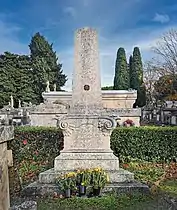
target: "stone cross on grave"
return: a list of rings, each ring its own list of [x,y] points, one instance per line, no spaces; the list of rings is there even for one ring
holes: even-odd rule
[[[110,148],[110,137],[112,130],[116,127],[117,123],[115,118],[110,116],[104,111],[102,103],[101,82],[99,62],[98,39],[96,30],[89,28],[84,28],[76,31],[75,38],[74,66],[72,100],[71,105],[67,115],[63,116],[58,116],[58,125],[63,130],[64,138],[64,147],[59,156],[56,157],[54,163],[54,169],[49,170],[40,174],[38,179],[42,183],[52,183],[57,174],[75,170],[79,168],[90,168],[101,167],[109,173],[111,182],[127,181],[127,179],[131,180],[133,177],[133,173],[126,172],[122,169],[119,169],[119,163],[118,159]]]

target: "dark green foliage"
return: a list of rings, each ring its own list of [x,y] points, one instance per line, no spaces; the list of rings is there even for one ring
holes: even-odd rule
[[[115,154],[122,160],[126,158],[136,158],[141,160],[150,161],[154,161],[165,162],[170,161],[176,158],[177,158],[177,143],[176,139],[177,133],[177,127],[140,127],[136,128],[118,128],[113,131],[111,138],[111,146]]]
[[[133,90],[134,84],[133,86],[134,82],[134,77],[137,77],[132,73],[134,73],[133,70],[133,65],[132,67],[133,63],[133,57],[134,56],[130,55],[129,60],[129,70],[130,84],[130,88],[132,88]]]
[[[103,90],[113,90],[113,86],[106,86],[104,87],[100,88]]]
[[[177,133],[177,127],[140,127],[122,128],[122,127],[114,130],[111,136],[111,146],[115,154],[121,159],[124,157],[128,157],[137,158],[141,160],[156,161],[169,161],[177,157],[177,143],[176,139]],[[38,155],[37,157],[43,160],[52,160],[59,154],[61,149],[63,149],[63,135],[61,131],[57,128],[35,127],[17,127],[15,130],[15,139],[11,143],[11,147],[13,151],[15,160],[16,158],[18,161],[22,161],[25,159],[33,159],[36,155],[36,151],[38,151]]]
[[[31,53],[32,66],[34,74],[34,85],[35,91],[38,96],[38,102],[42,101],[41,93],[45,91],[46,83],[48,80],[50,83],[50,88],[53,89],[53,85],[56,84],[56,90],[60,90],[62,86],[64,86],[65,83],[67,79],[66,80],[66,75],[63,74],[62,68],[62,64],[58,64],[58,59],[55,51],[53,51],[53,45],[48,43],[44,36],[40,35],[40,33],[36,33],[32,38],[29,46]]]
[[[137,92],[137,99],[135,104],[137,105],[135,106],[142,107],[146,105],[146,88],[144,83],[142,83],[138,91]]]
[[[14,140],[11,141],[9,145],[13,152],[13,158],[19,163],[25,160],[35,160],[35,159],[39,160],[46,161],[46,160],[51,163],[57,155],[59,155],[60,151],[63,147],[63,135],[61,131],[57,128],[34,127],[33,127],[16,127],[15,129]]]
[[[139,88],[139,84],[140,86],[143,82],[143,66],[142,62],[141,55],[140,51],[138,47],[135,47],[133,52],[132,67],[133,70],[132,71],[136,72],[137,80],[138,80],[138,84],[134,84],[134,85],[138,85],[134,87]]]
[[[34,94],[31,82],[32,78],[32,72],[30,69],[30,65],[31,65],[29,56],[13,54],[8,52],[3,53],[5,54],[0,55],[0,107],[2,107],[10,101],[10,95],[13,95],[15,107],[18,106],[18,100],[20,99],[21,101],[30,102],[34,102],[35,94]]]
[[[114,86],[113,89],[116,90],[125,90],[129,89],[129,76],[128,67],[126,59],[125,49],[123,48],[119,48],[117,52],[117,55],[115,67]]]
[[[145,105],[146,103],[146,96],[145,85],[143,83],[143,66],[141,58],[141,54],[139,48],[137,47],[135,47],[133,51],[133,57],[130,57],[129,64],[130,82],[130,88],[137,90],[137,99],[134,106],[137,107],[135,106],[141,107]]]

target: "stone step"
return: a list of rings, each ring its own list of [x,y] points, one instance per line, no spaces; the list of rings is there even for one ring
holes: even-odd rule
[[[112,183],[129,182],[130,182],[134,180],[134,174],[128,171],[121,168],[117,169],[119,170],[105,170],[105,172],[107,172],[109,176],[111,184]],[[50,184],[55,183],[55,179],[60,175],[64,173],[64,174],[72,171],[55,171],[54,168],[53,168],[39,174],[39,182],[42,183]]]
[[[131,182],[124,182],[112,184],[107,184],[102,191],[102,194],[111,193],[111,192],[119,194],[135,194],[133,193],[149,194],[150,192],[150,190],[148,186],[139,182],[135,181]],[[59,190],[57,185],[55,184],[44,184],[40,183],[37,181],[38,182],[34,182],[27,186],[22,190],[22,196],[27,197],[38,197],[53,196],[55,192],[56,193],[60,194],[61,193]]]

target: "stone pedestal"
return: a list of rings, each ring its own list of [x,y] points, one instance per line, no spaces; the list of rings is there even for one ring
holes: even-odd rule
[[[8,210],[10,207],[9,188],[8,170],[8,166],[12,166],[13,162],[12,161],[12,151],[7,150],[7,141],[13,139],[13,127],[9,126],[0,126],[0,210]]]
[[[59,174],[66,173],[82,168],[83,169],[100,167],[104,169],[109,175],[110,179],[110,183],[128,182],[133,181],[134,175],[129,172],[119,168],[119,162],[118,158],[114,155],[112,150],[110,148],[110,135],[112,130],[115,126],[115,119],[104,115],[100,116],[96,115],[76,115],[71,114],[63,117],[59,118],[59,128],[63,129],[64,137],[64,148],[59,156],[55,158],[54,164],[54,168],[45,172],[41,173],[39,176],[39,183],[54,183],[56,178]]]

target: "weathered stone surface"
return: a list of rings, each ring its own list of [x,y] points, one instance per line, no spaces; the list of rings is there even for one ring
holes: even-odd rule
[[[132,182],[134,179],[134,174],[123,169],[119,168],[119,171],[118,169],[114,170],[107,170],[105,169],[106,172],[109,173],[110,181],[110,183],[130,182]],[[62,174],[67,173],[73,171],[71,170],[67,170],[55,171],[55,169],[53,168],[39,174],[39,182],[42,183],[55,183],[57,177]],[[99,162],[100,164],[100,161]]]
[[[150,190],[148,186],[138,182],[132,181],[134,182],[128,182],[130,183],[124,182],[106,185],[104,189],[102,189],[102,194],[105,194],[110,192],[114,192],[118,194],[118,195],[123,194],[140,193],[145,194],[149,194],[150,192]],[[54,194],[55,193],[62,194],[62,193],[56,184],[45,184],[37,182],[34,182],[24,188],[22,192],[22,196],[26,197],[38,197],[53,196]]]
[[[14,128],[11,126],[0,126],[0,144],[4,142],[6,142],[14,138]]]
[[[0,126],[0,210],[8,210],[10,206],[9,192],[9,188],[8,171],[8,163],[10,163],[11,159],[10,161],[7,150],[7,141],[13,138],[13,127],[7,126]]]
[[[114,109],[132,109],[134,103],[137,98],[137,91],[135,90],[103,90],[101,91],[102,97],[103,108]],[[51,102],[53,102],[57,100],[59,100],[65,103],[70,104],[71,104],[72,96],[72,91],[64,92],[60,91],[54,92],[53,91],[46,93],[45,91],[42,96],[43,96],[44,100]]]
[[[76,113],[81,113],[86,114],[90,113],[93,114],[99,111],[102,107],[101,83],[99,63],[98,43],[98,39],[96,30],[89,28],[84,28],[76,31],[75,38],[75,44],[74,63],[73,84],[72,89],[73,89],[72,93],[72,97],[71,106],[74,110],[72,110]]]
[[[27,201],[23,202],[21,205],[13,206],[9,209],[11,210],[37,210],[37,202],[35,201]]]

